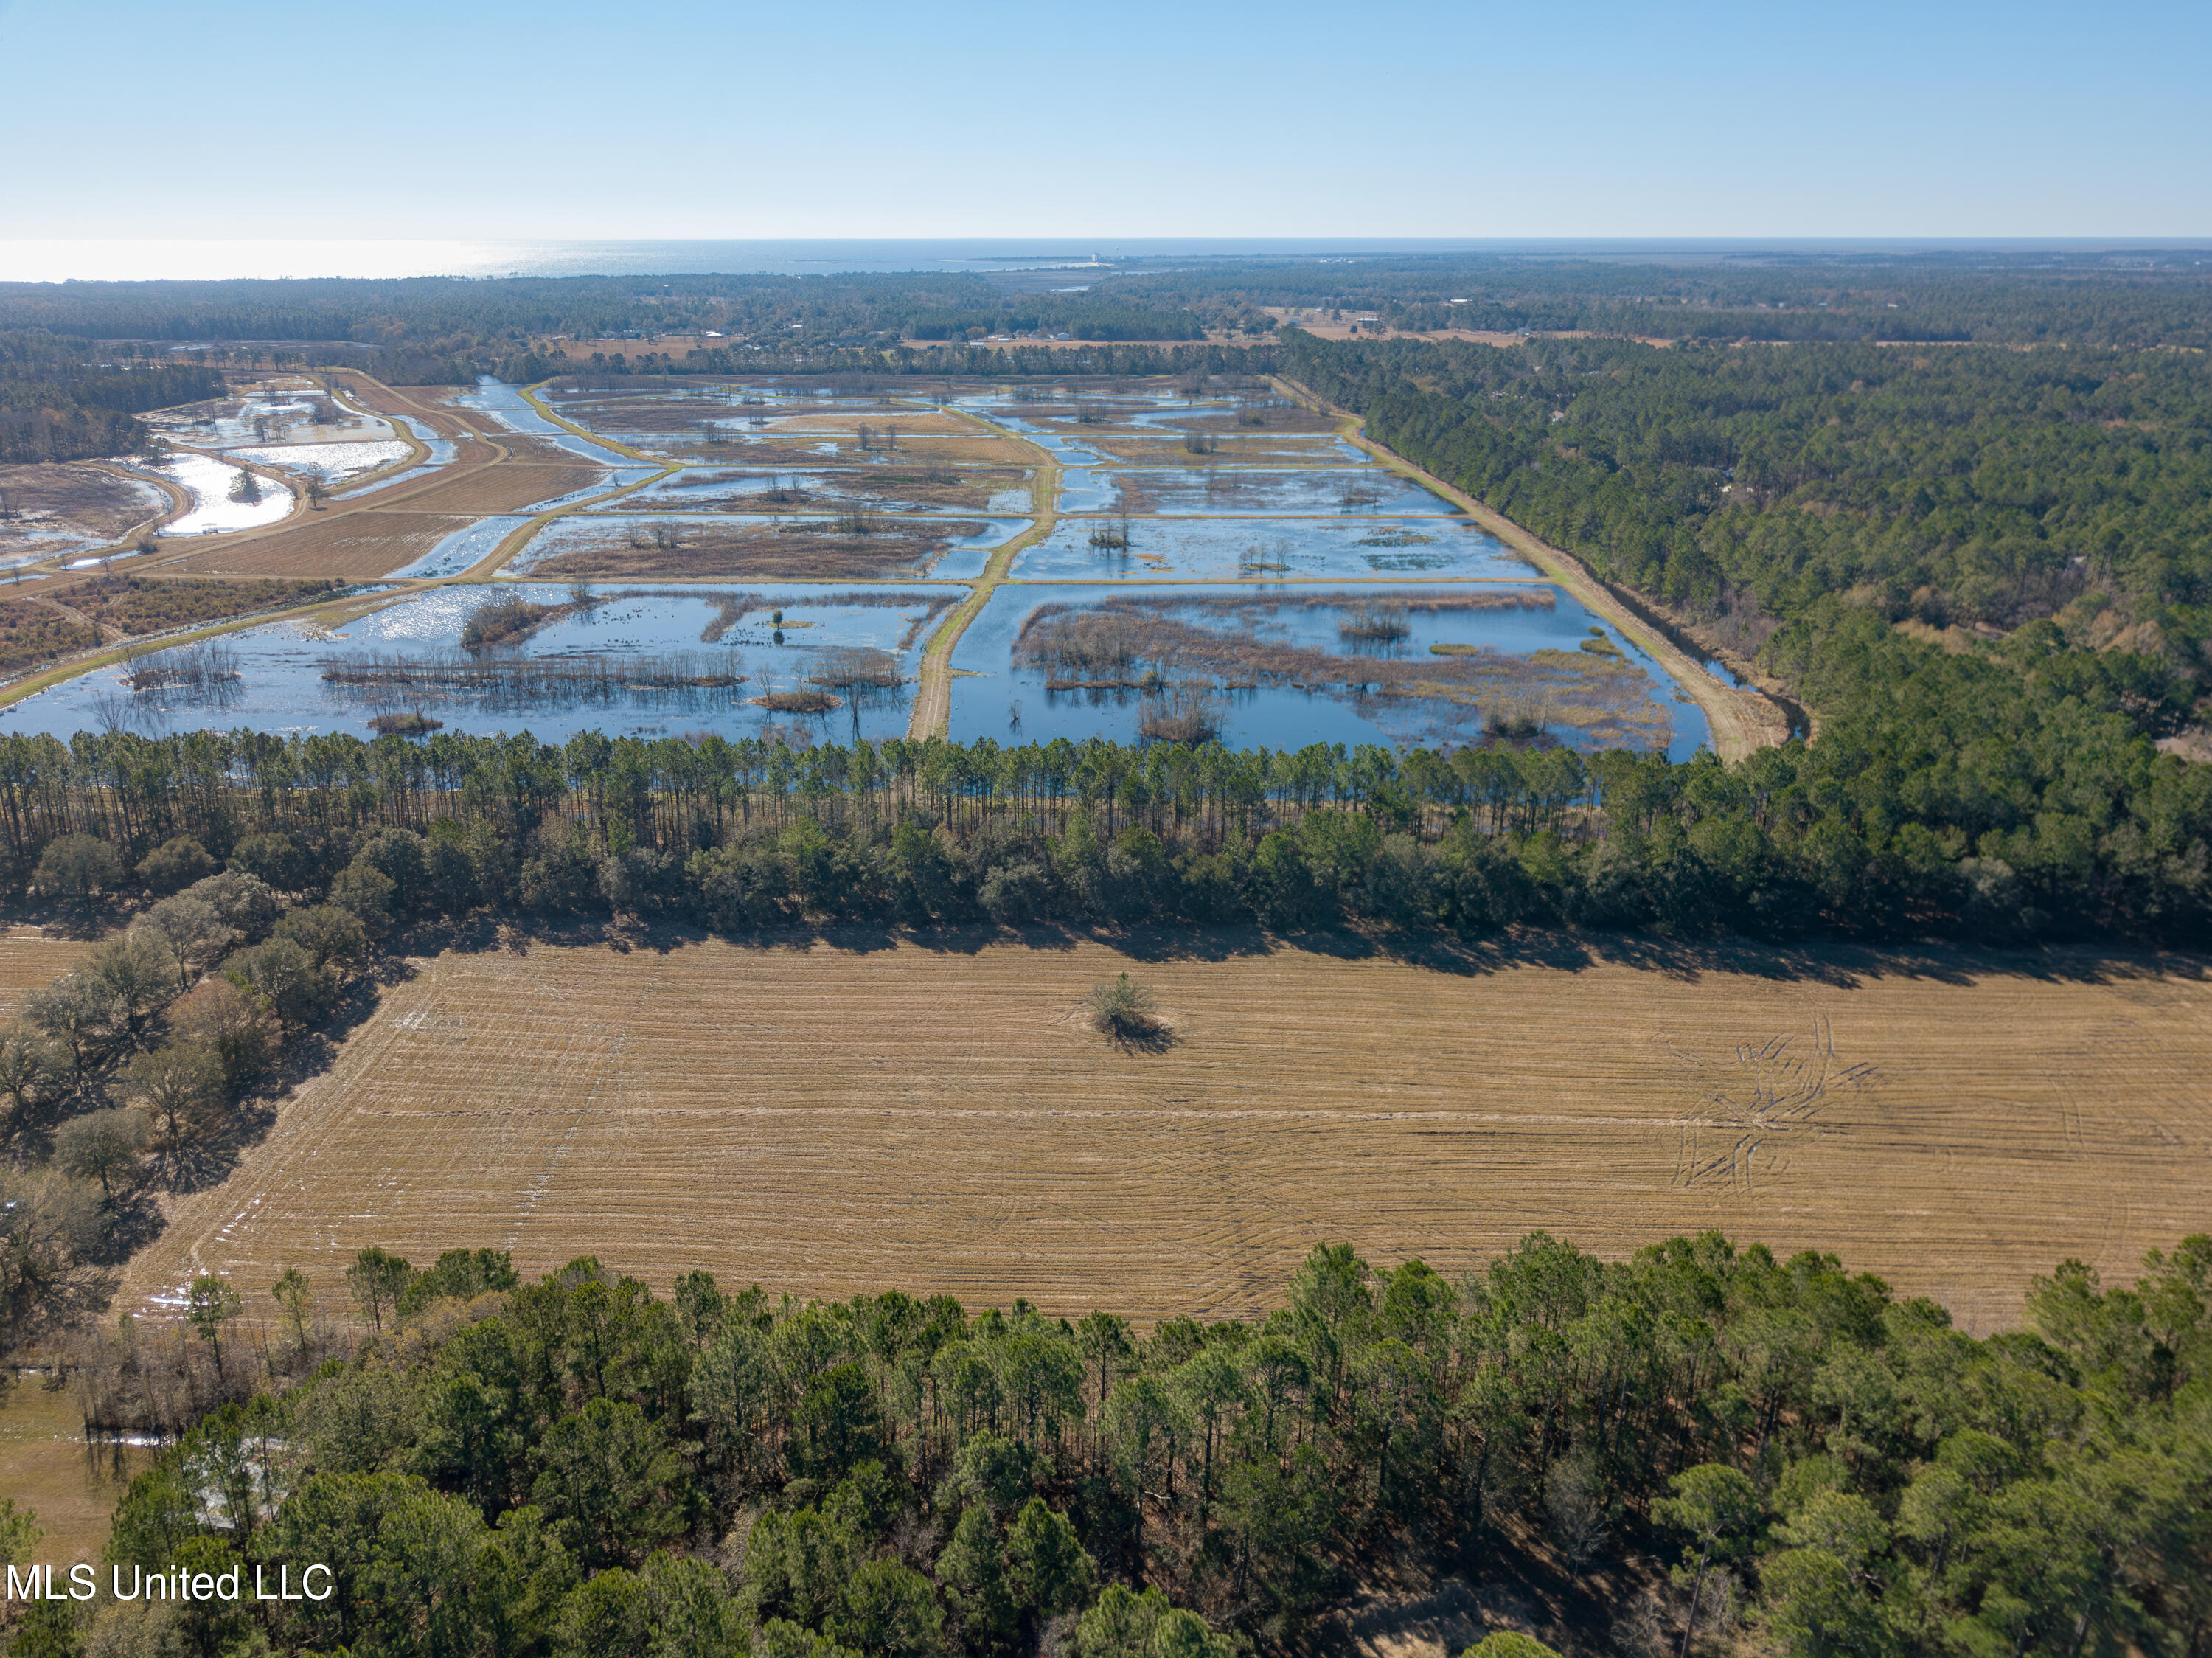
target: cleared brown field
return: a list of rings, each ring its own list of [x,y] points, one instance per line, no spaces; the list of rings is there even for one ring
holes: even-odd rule
[[[1454,1271],[1541,1227],[1613,1256],[1676,1232],[1715,1227],[1786,1252],[1816,1247],[1947,1304],[1977,1329],[2015,1318],[2027,1278],[2070,1253],[2124,1275],[2145,1247],[2212,1225],[2212,981],[2203,963],[1753,954],[1552,960],[1478,951],[1443,969],[1279,948],[1237,934],[1198,939],[1208,959],[1139,961],[1088,940],[1037,948],[979,940],[749,948],[672,936],[622,943],[522,942],[418,960],[225,1186],[179,1201],[164,1238],[132,1264],[121,1305],[137,1305],[210,1268],[254,1292],[296,1264],[336,1302],[343,1264],[370,1242],[425,1260],[447,1247],[495,1245],[538,1272],[588,1250],[663,1287],[690,1265],[775,1290],[841,1295],[893,1284],[988,1304],[1024,1295],[1052,1312],[1247,1314],[1269,1303],[1311,1241],[1346,1238],[1381,1262],[1417,1254]],[[1091,985],[1123,968],[1150,983],[1174,1030],[1163,1052],[1110,1049],[1074,1013]]]
[[[412,562],[446,535],[467,527],[470,517],[409,511],[377,510],[311,516],[278,533],[195,554],[164,566],[174,571],[262,576],[320,576],[356,581],[381,576]]]
[[[30,992],[43,987],[70,969],[89,946],[88,941],[47,931],[36,925],[15,924],[0,932],[0,1017],[13,1017]]]
[[[107,1540],[113,1510],[133,1478],[154,1460],[151,1449],[110,1444],[94,1449],[86,1447],[80,1409],[73,1389],[46,1390],[41,1374],[26,1374],[0,1402],[0,1492],[35,1513],[44,1534],[37,1546],[38,1557],[66,1564],[98,1558]]]
[[[580,463],[566,466],[520,464],[503,464],[454,476],[406,497],[404,506],[410,513],[456,513],[475,515],[516,510],[580,489],[608,476],[604,469]],[[384,509],[372,507],[372,515]]]

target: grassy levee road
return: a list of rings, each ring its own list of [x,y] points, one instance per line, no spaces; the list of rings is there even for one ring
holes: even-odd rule
[[[1274,382],[1288,395],[1317,411],[1340,418],[1340,435],[1396,472],[1413,479],[1453,503],[1595,613],[1605,618],[1658,661],[1706,715],[1715,751],[1723,760],[1740,760],[1760,747],[1778,746],[1788,739],[1788,718],[1780,708],[1766,696],[1724,686],[1623,603],[1578,558],[1551,545],[1466,493],[1365,435],[1364,418],[1330,403],[1299,382],[1278,375]]]
[[[919,668],[919,686],[908,729],[909,740],[948,735],[951,680],[951,654],[966,628],[1009,572],[1012,560],[1020,551],[1050,534],[1056,525],[1058,466],[1052,454],[1026,438],[964,410],[948,411],[994,434],[1019,442],[1037,454],[1037,465],[1032,485],[1032,526],[992,553],[981,576],[972,583],[969,595],[945,619],[927,646]]]

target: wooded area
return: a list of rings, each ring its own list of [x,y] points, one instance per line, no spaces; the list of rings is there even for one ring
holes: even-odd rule
[[[0,462],[58,461],[131,453],[143,445],[147,430],[134,417],[153,410],[222,395],[221,375],[199,364],[143,363],[125,367],[106,357],[91,340],[0,327]]]
[[[157,1423],[217,1407],[135,1482],[116,1517],[108,1559],[206,1572],[328,1562],[337,1592],[316,1601],[34,1606],[15,1650],[64,1654],[169,1632],[199,1650],[512,1653],[915,1658],[1073,1650],[1083,1658],[1227,1658],[1246,1646],[1295,1650],[1363,1583],[1446,1573],[1547,1591],[1546,1636],[1655,1654],[1728,1641],[1751,1618],[1790,1655],[2199,1653],[2212,1606],[2210,1238],[2151,1253],[2135,1286],[2107,1289],[2076,1263],[2061,1264],[2029,1296],[2030,1328],[1978,1340],[1829,1256],[1776,1257],[1709,1232],[1607,1264],[1543,1233],[1454,1283],[1416,1260],[1376,1269],[1344,1246],[1315,1247],[1273,1314],[1249,1323],[1165,1320],[1144,1334],[1104,1308],[1073,1321],[900,1292],[780,1303],[692,1271],[665,1300],[589,1256],[527,1285],[498,1251],[456,1247],[426,1271],[372,1247],[344,1273],[350,1318],[329,1321],[338,1289],[288,1271],[270,1285],[198,1277],[175,1326],[94,1337],[78,1352],[74,1385],[92,1424]],[[1601,1570],[1614,1594],[1585,1598],[1564,1586]]]

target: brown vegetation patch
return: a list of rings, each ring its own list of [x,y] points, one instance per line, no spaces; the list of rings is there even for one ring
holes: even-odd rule
[[[0,551],[46,546],[44,537],[33,541],[31,531],[71,532],[93,543],[113,540],[132,527],[150,519],[167,505],[167,497],[151,484],[129,479],[94,466],[46,464],[0,466],[0,493],[9,516],[0,517]]]
[[[553,439],[543,436],[501,433],[497,436],[500,445],[509,452],[509,465],[550,466],[568,468],[592,465],[573,451],[562,448]]]
[[[365,580],[386,574],[417,559],[445,536],[466,527],[471,519],[404,511],[380,510],[311,516],[277,533],[191,555],[166,568],[182,570],[255,576],[324,576],[343,581]]]
[[[842,699],[828,692],[817,690],[771,692],[750,699],[753,704],[776,712],[817,715],[830,712],[842,705]]]
[[[921,467],[793,469],[781,473],[764,468],[694,469],[672,479],[656,500],[671,498],[685,511],[710,510],[738,513],[787,513],[854,501],[877,503],[891,509],[917,506],[984,511],[994,492],[1021,486],[1032,474],[1019,467],[957,468],[945,461]]]
[[[813,438],[786,431],[740,431],[706,453],[715,461],[754,469],[794,470],[864,464],[869,453],[881,454],[884,466],[906,472],[935,459],[954,466],[999,467],[1026,471],[1034,461],[1034,451],[1010,438],[999,436],[971,427],[940,434],[913,433],[902,423],[896,451],[862,451],[855,436],[828,435]],[[830,453],[823,453],[824,442],[836,446]]]
[[[100,643],[99,631],[29,599],[0,599],[0,673],[11,674]]]
[[[906,519],[878,521],[871,533],[854,533],[829,519],[812,530],[738,521],[726,526],[685,523],[662,527],[659,533],[607,530],[602,541],[567,550],[530,565],[529,575],[542,579],[644,579],[685,576],[729,576],[744,579],[884,579],[920,576],[955,538],[981,532],[980,522]]]
[[[64,597],[71,607],[126,634],[141,634],[186,625],[220,620],[307,599],[336,584],[331,580],[260,580],[229,581],[183,577],[109,576],[88,581],[70,589]]]
[[[213,1270],[253,1287],[297,1265],[336,1307],[351,1254],[374,1242],[422,1261],[459,1245],[511,1248],[526,1274],[551,1271],[585,1249],[663,1289],[694,1265],[778,1293],[952,1292],[974,1307],[1027,1295],[1050,1314],[1249,1315],[1270,1305],[1314,1240],[1347,1240],[1376,1262],[1419,1256],[1451,1275],[1542,1227],[1615,1259],[1668,1234],[1719,1228],[1778,1250],[1831,1249],[1907,1295],[1934,1295],[1977,1329],[2015,1320],[2027,1278],[2069,1254],[2124,1277],[2146,1247],[2202,1228],[2212,1149],[2212,988],[2201,965],[2045,954],[2027,964],[1946,950],[1906,959],[1857,951],[1667,950],[1622,940],[1480,946],[1442,972],[1354,950],[1306,954],[1240,933],[1164,937],[1134,959],[1088,941],[1036,949],[957,938],[854,951],[652,938],[645,949],[526,941],[417,960],[226,1185],[178,1201],[168,1231],[131,1265],[121,1308]],[[1085,996],[1124,969],[1144,980],[1178,1039],[1168,1056],[1104,1046],[1083,1017]],[[1761,1130],[1763,1100],[1786,1093],[1805,1110],[1784,1131]],[[1746,1143],[1740,1174],[1698,1172]]]
[[[370,728],[378,735],[424,735],[444,728],[446,722],[422,714],[419,710],[377,715],[369,721]]]

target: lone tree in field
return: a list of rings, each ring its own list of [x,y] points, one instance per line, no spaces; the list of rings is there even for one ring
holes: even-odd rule
[[[1087,1000],[1092,1027],[1115,1040],[1136,1040],[1157,1035],[1164,1027],[1154,1013],[1149,992],[1123,972],[1113,980],[1098,984]]]

